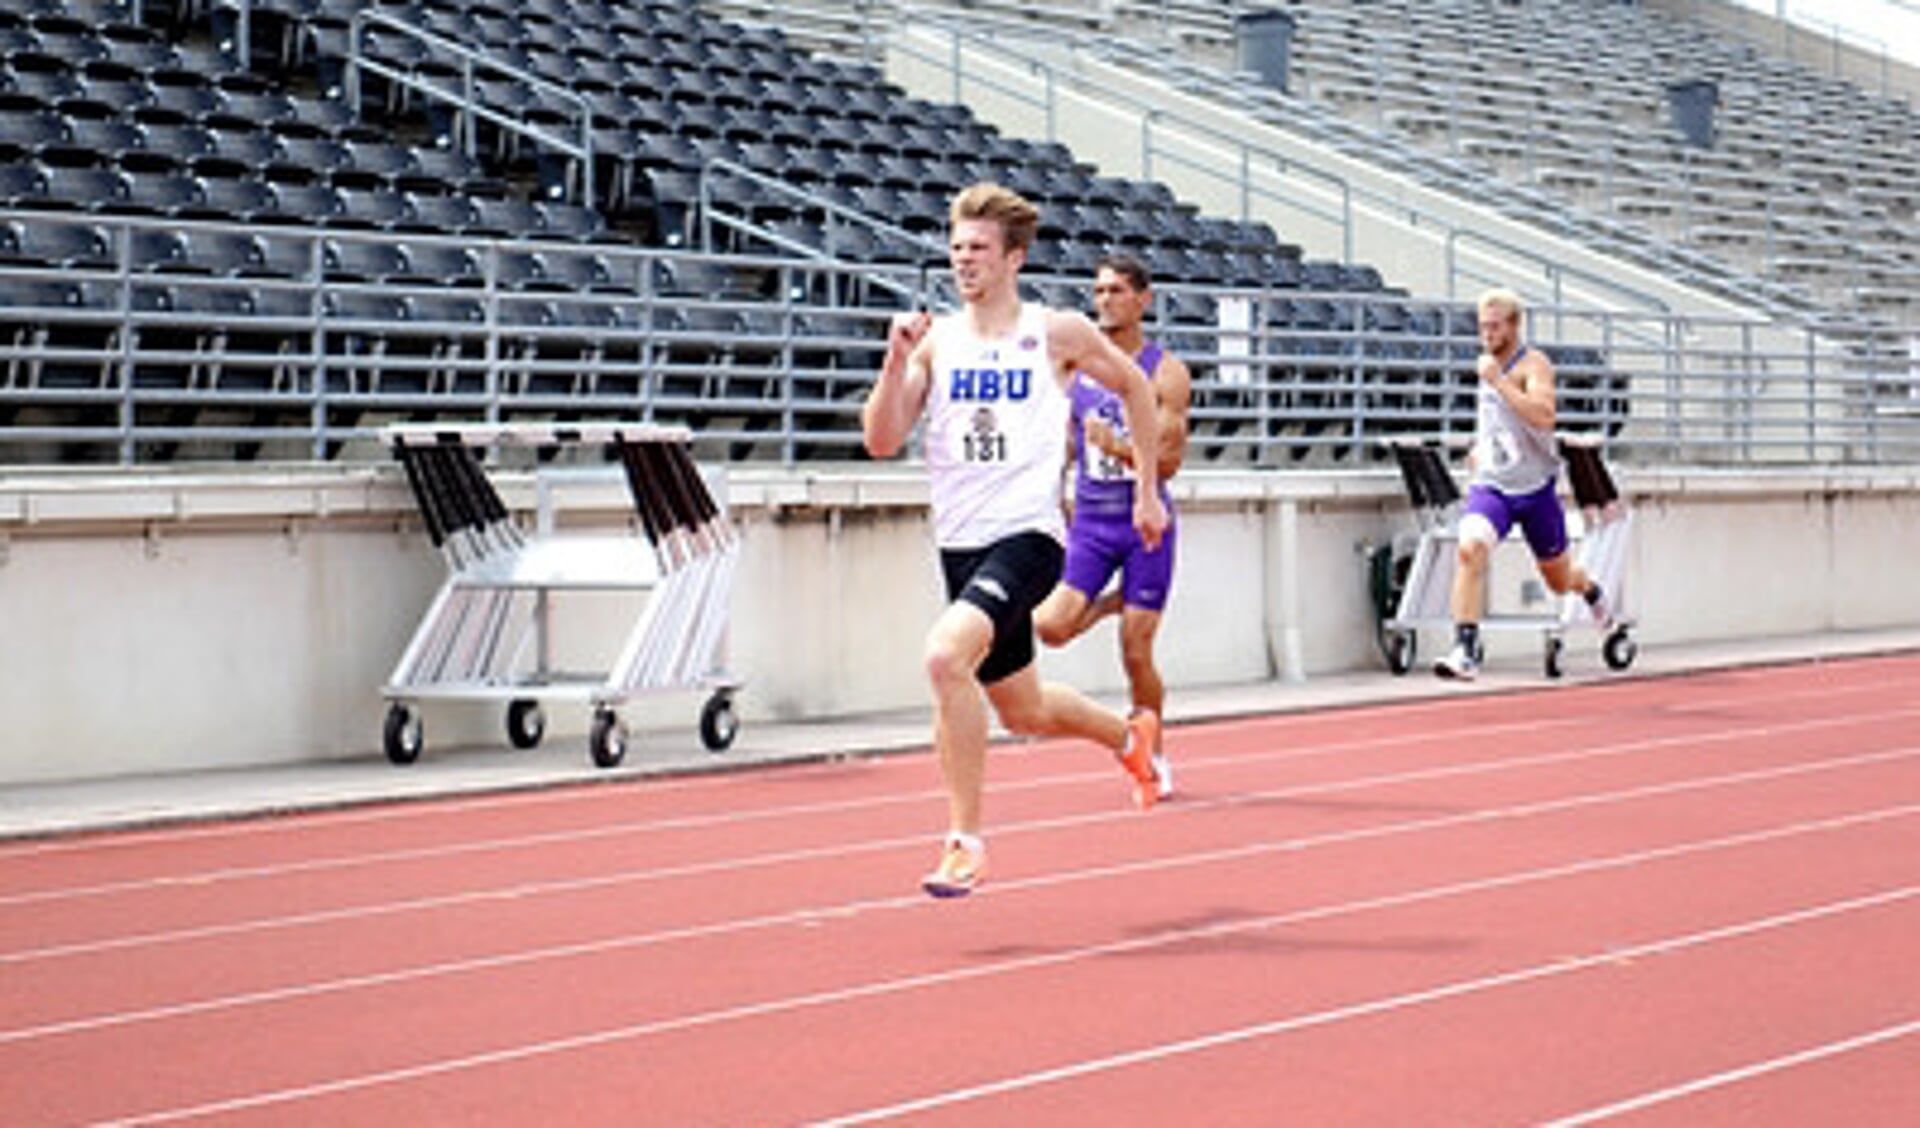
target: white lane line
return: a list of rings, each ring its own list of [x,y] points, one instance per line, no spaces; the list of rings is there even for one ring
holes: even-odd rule
[[[68,886],[0,896],[0,907],[43,903],[128,892],[199,886],[228,880],[279,879],[298,874],[456,856],[498,850],[587,841],[632,834],[714,828],[758,821],[846,812],[940,799],[945,793],[935,788],[856,799],[671,817],[441,845],[331,856],[278,864],[194,871],[80,886]],[[1217,766],[1276,763],[1456,738],[1480,739],[1602,722],[1609,716],[1604,712],[1471,726],[1445,732],[1429,730],[1271,751],[1182,758],[1183,775]],[[1111,770],[1050,775],[988,786],[994,795],[1111,779]],[[1768,703],[1809,698],[1824,700],[1846,693],[1877,695],[1894,683],[1873,683],[1839,690],[1811,689],[1767,696]],[[1746,695],[1688,703],[1690,712],[1712,711],[1752,703]],[[1217,722],[1206,726],[1210,739],[1235,728],[1272,728],[1268,721]],[[464,802],[455,800],[451,809],[459,809]],[[1080,748],[1069,740],[1062,747]]]
[[[105,937],[0,952],[0,966],[332,923],[722,873],[923,846],[927,835],[917,834],[665,867],[618,871],[586,877],[521,883],[425,897],[378,902],[215,924]],[[1638,754],[1679,746],[1765,738],[1870,723],[1920,713],[1913,709],[1718,732],[1646,739],[1526,757],[1496,759],[1227,796],[1212,800],[1182,802],[1158,817],[1197,815],[1209,810],[1354,791],[1372,787],[1490,774]],[[993,832],[998,837],[1082,827],[1141,817],[1136,811],[1119,809],[1002,825]],[[1901,748],[1878,754],[1899,759],[1911,749]]]
[[[755,822],[854,812],[938,800],[945,792],[926,788],[862,798],[640,820],[421,847],[333,855],[285,863],[204,870],[0,895],[0,908],[241,880],[278,880],[295,875],[606,839],[640,834],[718,828]],[[1183,776],[1213,767],[1286,762],[1434,741],[1476,740],[1604,722],[1610,717],[1604,712],[1472,725],[1443,732],[1425,730],[1252,753],[1181,757]],[[1052,774],[988,787],[996,795],[1109,780],[1111,769]],[[1688,709],[1709,711],[1751,703],[1748,695],[1689,703]],[[1767,696],[1768,704],[1800,698],[1831,700],[1837,693],[1827,688]],[[1889,682],[1849,688],[1842,693],[1882,694]],[[1233,729],[1235,722],[1207,726],[1209,741]],[[1070,741],[1063,744],[1081,753],[1084,749]],[[1273,727],[1248,723],[1238,727]]]
[[[605,788],[644,783],[648,795],[736,786],[738,772],[659,778],[639,776],[595,777],[561,782],[565,785],[438,799],[423,794],[348,808],[304,812],[299,820],[249,819],[115,832],[110,836],[83,835],[0,844],[0,861],[20,857],[123,850],[146,844],[307,833],[330,828],[507,809],[607,801]],[[1658,684],[1732,674],[1739,687],[1756,692],[1720,699],[1717,707],[1859,693],[1873,694],[1909,684],[1910,679],[1894,678],[1868,683],[1773,693],[1764,685],[1753,685],[1769,673],[1787,676],[1767,679],[1804,683],[1810,674],[1838,669],[1838,663],[1705,671],[1654,682],[1644,679],[1610,683],[1587,683],[1563,688],[1541,687],[1535,694],[1571,694],[1579,699],[1602,698],[1581,720],[1603,719],[1618,710],[1604,698]],[[1384,712],[1399,716],[1432,712],[1457,713],[1465,708],[1512,699],[1512,695],[1440,697],[1404,702],[1378,703],[1200,722],[1209,733],[1230,733],[1249,729],[1271,731],[1324,723],[1332,716]],[[843,770],[844,764],[809,762],[777,767],[800,775]],[[1042,742],[1048,752],[1078,751],[1077,742]],[[1690,711],[1716,703],[1687,703]]]
[[[193,887],[234,880],[278,880],[295,875],[581,842],[654,833],[723,828],[757,822],[861,812],[889,807],[932,802],[944,798],[945,792],[936,787],[857,798],[641,820],[430,846],[329,856],[293,862],[226,868],[35,891],[0,896],[0,907],[38,904],[157,889]],[[1431,730],[1268,751],[1182,758],[1183,775],[1213,767],[1286,762],[1454,739],[1475,741],[1586,724],[1603,718],[1544,718],[1435,734]],[[1048,775],[988,786],[992,796],[1115,780],[1113,768]]]
[[[1635,866],[1784,835],[1778,831],[1765,835],[1740,835],[1658,848],[1261,917],[1178,930],[939,972],[933,972],[595,1031],[401,1067],[127,1116],[118,1123],[163,1123],[279,1105],[737,1021],[886,996],[1258,930]],[[1565,957],[1525,968],[1136,1051],[854,1114],[837,1124],[894,1116],[1291,1030],[1438,1000],[1596,966],[1616,966],[1620,959],[1662,953],[1920,897],[1920,886],[1907,886],[1625,947],[1610,943],[1605,950],[1583,957]]]
[[[1617,966],[1618,960],[1665,954],[1900,903],[1920,895],[1920,886],[1905,886],[1704,930],[1604,950],[1405,993],[1096,1058],[822,1120],[818,1125],[839,1128],[894,1119],[1004,1094],[1353,1019],[1396,1011],[1601,967]]]
[[[864,913],[898,909],[927,910],[928,899],[917,895],[847,903],[827,909],[805,909],[601,940],[521,951],[122,1012],[107,1013],[0,1032],[0,1044],[64,1035],[436,978],[497,970],[556,959],[582,957],[757,930],[852,919]],[[1754,771],[1729,776],[1570,797],[1472,813],[1289,839],[1104,867],[1049,873],[1026,879],[1000,882],[983,891],[1000,897],[1080,882],[1255,858],[1266,854],[1300,851],[1588,807],[1756,781]],[[1826,818],[1707,840],[1718,848],[1759,843],[1807,833],[1846,829],[1920,815],[1920,803]],[[1837,766],[1827,762],[1817,768],[1765,770],[1767,780],[1803,775]],[[1917,748],[1903,751],[1901,758],[1920,754]],[[1876,754],[1874,762],[1898,757]]]
[[[1712,1074],[1549,1121],[1546,1128],[1576,1128],[1726,1086],[1888,1042],[1920,1034],[1920,1018],[1769,1059]]]

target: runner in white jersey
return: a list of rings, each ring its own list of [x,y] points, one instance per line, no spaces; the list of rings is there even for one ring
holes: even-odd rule
[[[866,449],[877,458],[898,454],[922,416],[935,534],[950,601],[927,635],[925,662],[934,704],[933,738],[949,796],[949,829],[936,867],[921,883],[928,893],[945,898],[969,893],[985,872],[980,810],[989,730],[984,697],[1012,733],[1081,736],[1109,747],[1131,775],[1136,804],[1150,806],[1157,794],[1149,756],[1158,739],[1157,719],[1146,713],[1129,720],[1064,685],[1041,682],[1034,666],[1033,610],[1059,579],[1063,556],[1058,467],[1059,445],[1068,417],[1067,378],[1080,370],[1121,395],[1140,473],[1133,520],[1145,543],[1157,545],[1168,521],[1154,471],[1158,446],[1156,400],[1143,372],[1081,315],[1023,303],[1018,296],[1018,275],[1038,224],[1038,211],[1020,196],[995,184],[977,184],[956,195],[951,210],[950,266],[964,309],[935,319],[925,312],[897,315],[890,326],[886,358],[862,411]]]
[[[1596,618],[1606,625],[1612,615],[1600,585],[1571,561],[1564,512],[1556,492],[1560,461],[1554,436],[1557,407],[1554,366],[1544,353],[1520,340],[1521,299],[1511,291],[1495,289],[1482,295],[1478,303],[1478,327],[1485,351],[1479,356],[1475,443],[1470,455],[1473,477],[1458,525],[1458,554],[1451,598],[1456,644],[1434,664],[1436,676],[1471,681],[1479,669],[1479,629],[1486,573],[1491,551],[1516,523],[1521,527],[1543,579],[1555,593],[1581,592]]]

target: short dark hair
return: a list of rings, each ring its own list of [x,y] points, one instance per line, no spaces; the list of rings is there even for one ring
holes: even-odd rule
[[[1145,291],[1151,288],[1151,280],[1149,270],[1140,259],[1130,254],[1122,253],[1113,253],[1103,257],[1096,263],[1096,273],[1101,270],[1109,270],[1127,279],[1130,286],[1137,291]]]

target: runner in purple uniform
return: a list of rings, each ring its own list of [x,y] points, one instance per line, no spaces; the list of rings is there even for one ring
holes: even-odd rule
[[[1118,397],[1083,375],[1072,381],[1069,453],[1074,470],[1071,523],[1061,583],[1035,613],[1037,635],[1047,646],[1062,646],[1116,610],[1121,616],[1121,649],[1134,711],[1162,716],[1165,690],[1154,656],[1154,642],[1171,587],[1178,522],[1170,522],[1158,548],[1146,548],[1131,523],[1135,481],[1131,448]],[[1158,465],[1161,498],[1171,518],[1173,506],[1164,482],[1178,470],[1184,458],[1192,380],[1186,365],[1144,336],[1143,322],[1152,304],[1150,275],[1144,264],[1131,256],[1117,255],[1101,260],[1095,277],[1094,300],[1099,327],[1120,349],[1135,357],[1156,392],[1160,438]],[[1154,748],[1154,766],[1162,799],[1173,792],[1172,771],[1162,748]],[[1117,569],[1122,577],[1117,591],[1102,593]]]

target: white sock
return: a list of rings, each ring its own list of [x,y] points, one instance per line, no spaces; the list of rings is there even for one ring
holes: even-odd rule
[[[957,831],[950,831],[946,838],[947,845],[958,846],[973,853],[979,853],[984,851],[984,840],[980,835]]]

